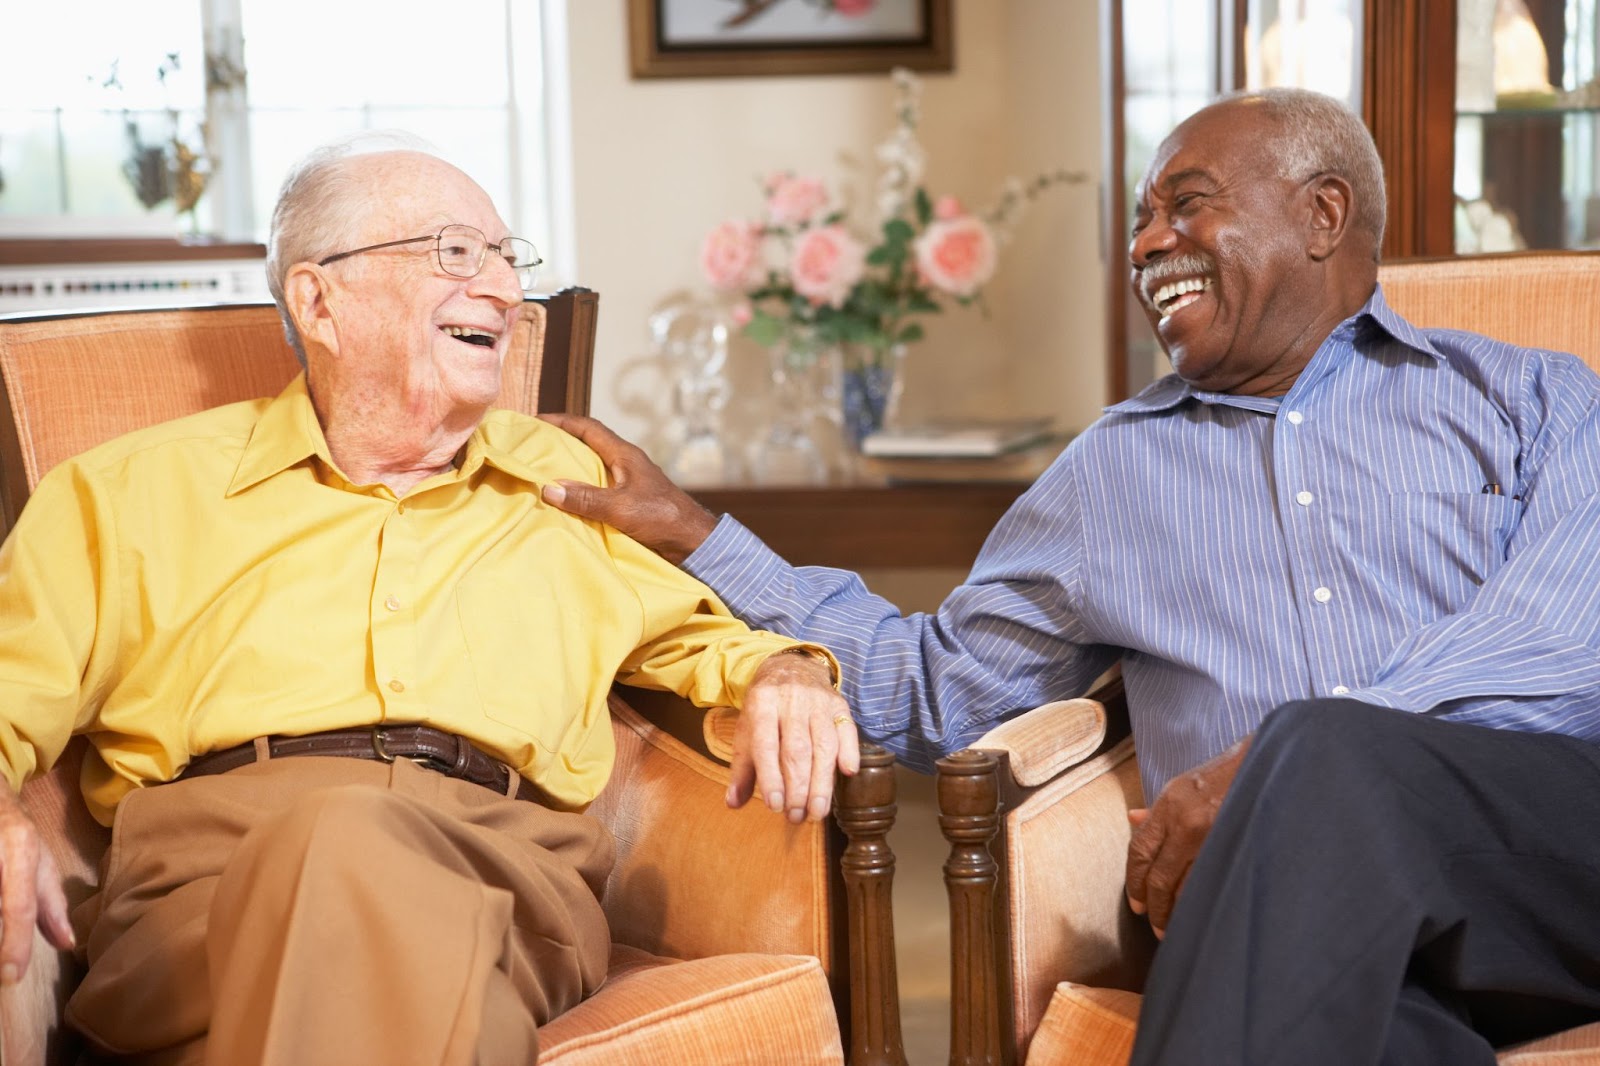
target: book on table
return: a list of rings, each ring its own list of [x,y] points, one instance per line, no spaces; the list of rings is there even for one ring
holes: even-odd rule
[[[1014,419],[949,419],[885,428],[868,435],[861,442],[861,452],[864,456],[884,458],[910,458],[979,459],[1001,456],[1039,443],[1051,437],[1054,431],[1050,417]]]

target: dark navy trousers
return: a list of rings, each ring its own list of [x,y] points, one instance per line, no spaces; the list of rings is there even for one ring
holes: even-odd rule
[[[1466,1066],[1494,1063],[1494,1048],[1600,1019],[1600,747],[1568,738],[1459,725],[1343,699],[1289,703],[1267,717],[1184,886],[1149,978],[1133,1058],[1134,1066],[1361,1066],[1367,1064]]]

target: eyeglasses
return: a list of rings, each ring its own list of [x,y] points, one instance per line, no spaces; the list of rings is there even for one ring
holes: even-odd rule
[[[465,225],[448,225],[435,234],[380,243],[330,255],[317,262],[322,266],[366,252],[427,241],[434,241],[436,257],[442,271],[455,277],[470,278],[479,275],[491,246],[517,273],[520,284],[525,291],[532,288],[537,268],[543,261],[532,242],[511,236],[492,246],[481,230]]]

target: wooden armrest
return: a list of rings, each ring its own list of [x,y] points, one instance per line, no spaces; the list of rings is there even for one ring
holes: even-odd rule
[[[1105,706],[1097,699],[1081,698],[1045,704],[997,726],[972,744],[972,748],[1005,754],[1011,777],[1016,784],[1027,787],[1039,786],[1086,759],[1101,747],[1107,735],[1107,716]]]
[[[896,815],[894,757],[877,745],[863,744],[861,771],[835,783],[835,833],[826,822],[794,825],[756,801],[735,812],[724,804],[730,770],[662,730],[613,694],[611,710],[618,738],[618,757],[611,781],[590,810],[612,828],[619,854],[605,896],[614,939],[656,954],[683,958],[742,951],[808,954],[822,959],[833,987],[852,1066],[904,1066],[891,902],[894,859],[886,838]],[[724,707],[703,716],[703,741],[713,755],[731,756],[731,737],[738,713]]]
[[[1114,987],[1137,987],[1154,942],[1147,925],[1127,908],[1122,887],[1129,828],[1127,809],[1143,804],[1119,677],[1090,697],[1046,705],[1001,725],[970,747],[937,763],[940,824],[952,846],[945,877],[950,898],[952,969],[952,1064],[1020,1062],[1057,982],[1071,980]]]

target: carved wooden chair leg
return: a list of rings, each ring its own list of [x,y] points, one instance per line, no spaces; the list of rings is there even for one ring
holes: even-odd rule
[[[993,1066],[1012,1062],[1011,1044],[1000,1035],[1002,990],[995,927],[995,914],[998,867],[989,849],[999,825],[997,758],[990,754],[970,748],[937,761],[937,793],[941,828],[952,849],[943,871],[950,902],[951,929],[952,1003],[950,1066]]]
[[[892,911],[893,854],[886,839],[897,813],[893,755],[878,745],[862,744],[860,771],[853,777],[839,777],[834,817],[848,841],[840,864],[846,895],[850,944],[850,1011],[848,1063],[852,1066],[906,1066],[901,1026]]]

